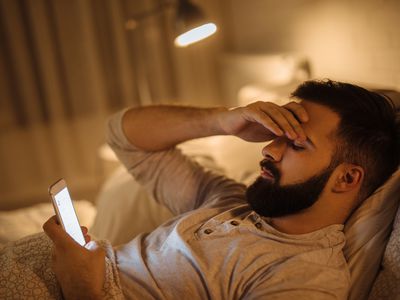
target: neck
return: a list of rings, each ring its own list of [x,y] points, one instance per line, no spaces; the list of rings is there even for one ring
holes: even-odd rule
[[[279,231],[284,233],[291,234],[304,234],[312,232],[334,224],[343,224],[342,222],[338,222],[333,220],[331,221],[325,221],[323,222],[314,216],[307,213],[301,213],[294,215],[268,219],[268,223],[273,227]]]
[[[267,222],[276,229],[284,233],[291,234],[303,234],[312,232],[334,224],[344,224],[351,210],[350,208],[345,205],[338,205],[338,203],[346,203],[346,201],[338,201],[334,199],[319,199],[314,205],[309,208],[294,214],[286,216],[273,218],[269,218]]]

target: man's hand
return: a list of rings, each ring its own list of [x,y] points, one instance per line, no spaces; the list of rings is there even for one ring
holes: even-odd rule
[[[52,266],[54,272],[61,286],[63,294],[66,299],[100,299],[102,294],[102,289],[105,278],[105,254],[103,249],[96,247],[94,242],[90,242],[90,237],[87,233],[87,228],[81,227],[87,243],[85,247],[82,247],[69,236],[58,223],[56,216],[52,216],[43,226],[44,231],[54,243],[54,248]],[[93,248],[89,251],[87,248]]]
[[[306,136],[301,124],[308,121],[308,114],[301,104],[292,101],[284,106],[279,106],[273,103],[257,101],[259,102],[252,103],[245,107],[240,107],[232,109],[228,111],[221,112],[218,119],[221,129],[227,134],[234,135],[251,142],[260,142],[272,140],[277,136],[285,135],[292,140],[306,140]]]

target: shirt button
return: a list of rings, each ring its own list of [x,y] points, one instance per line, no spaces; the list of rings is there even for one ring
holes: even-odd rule
[[[213,231],[210,229],[205,229],[204,231],[205,235],[206,233],[207,235],[212,233]]]
[[[238,226],[239,224],[239,222],[234,220],[233,220],[229,223],[234,226]]]
[[[262,227],[262,224],[260,222],[256,222],[258,223],[255,223],[255,226],[259,229],[263,228]]]

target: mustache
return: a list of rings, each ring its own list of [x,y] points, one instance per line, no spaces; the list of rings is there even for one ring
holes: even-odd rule
[[[263,159],[265,160],[260,161],[259,165],[260,163],[261,168],[263,168],[267,170],[272,174],[276,181],[277,182],[279,181],[280,177],[280,172],[276,166],[269,160],[267,159]]]

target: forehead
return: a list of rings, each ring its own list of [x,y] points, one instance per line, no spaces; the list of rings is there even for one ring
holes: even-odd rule
[[[340,118],[338,114],[329,108],[323,105],[304,100],[299,103],[304,107],[308,114],[309,118],[308,122],[302,124],[306,134],[317,146],[323,144],[327,142],[332,142],[330,133],[331,134],[336,130],[340,122]]]

